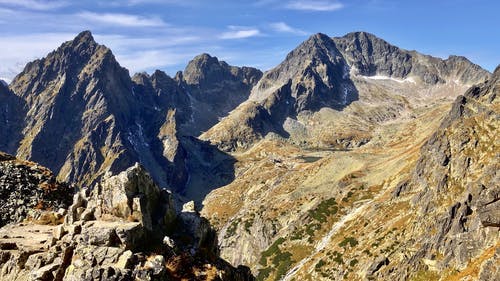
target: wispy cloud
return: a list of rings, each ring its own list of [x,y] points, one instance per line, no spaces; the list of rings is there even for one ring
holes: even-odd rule
[[[274,4],[278,1],[276,0],[258,0],[252,3],[254,4],[252,5],[257,6],[264,6],[272,4]]]
[[[47,10],[51,10],[67,6],[70,4],[66,1],[51,1],[29,0],[0,0],[0,5],[2,5],[14,7],[21,7],[26,9],[35,10],[39,10],[43,11]]]
[[[271,29],[272,29],[277,32],[288,33],[299,35],[305,35],[308,33],[300,29],[296,28],[290,26],[284,22],[276,22],[270,24]]]
[[[21,72],[27,62],[46,56],[51,51],[58,47],[61,43],[71,39],[75,36],[75,34],[69,33],[42,33],[38,34],[17,35],[9,36],[0,36],[0,46],[2,46],[2,52],[0,52],[0,76],[8,79],[12,79],[16,75]]]
[[[291,1],[286,4],[286,8],[294,10],[315,11],[333,11],[338,10],[343,8],[344,6],[343,4],[337,1],[321,0],[294,0],[296,1]]]
[[[161,49],[155,49],[153,50],[149,50],[125,53],[123,54],[117,54],[116,57],[120,64],[124,66],[131,71],[131,74],[144,71],[151,71],[155,69],[162,69],[182,64],[188,61],[194,57],[198,53],[194,53],[188,52],[184,53],[179,50]]]
[[[158,40],[158,37],[137,37],[122,35],[115,34],[107,35],[100,35],[98,34],[94,36],[98,42],[103,42],[114,50],[135,49],[140,49],[144,51],[145,47],[150,48],[161,48],[185,45],[196,43],[202,40],[202,37],[200,36],[185,34],[180,35],[180,34],[169,33],[164,36],[169,38],[166,40]]]
[[[101,1],[100,0],[99,5],[104,6],[114,6],[118,7],[129,6],[152,5],[150,4],[163,5],[188,6],[193,5],[193,0],[125,0],[111,1],[107,0],[109,1]]]
[[[227,26],[230,30],[221,34],[219,37],[221,39],[240,39],[258,36],[262,34],[259,29],[251,27],[237,26]]]
[[[168,25],[161,19],[156,17],[145,17],[131,14],[111,13],[97,13],[85,11],[77,14],[78,17],[87,21],[92,22],[98,22],[111,25],[129,27],[159,27]]]

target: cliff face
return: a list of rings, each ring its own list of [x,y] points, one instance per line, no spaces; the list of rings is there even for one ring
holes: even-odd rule
[[[224,62],[207,54],[201,54],[189,62],[182,74],[182,86],[189,96],[191,103],[192,114],[188,123],[182,126],[183,135],[188,135],[197,136],[210,128],[217,123],[231,111],[244,101],[248,99],[252,87],[258,82],[262,75],[260,71],[254,68],[246,67],[239,67],[231,66]]]
[[[135,105],[128,72],[119,66],[110,50],[94,41],[90,32],[83,32],[72,41],[67,42],[46,57],[28,64],[23,72],[14,79],[10,86],[13,92],[25,101],[28,109],[22,138],[17,153],[19,157],[39,162],[57,172],[60,179],[75,182],[80,181],[90,183],[100,174],[107,170],[117,171],[125,169],[127,163],[137,159],[137,154],[130,150],[132,137],[127,135],[129,128],[138,127],[136,120],[139,112]],[[140,133],[134,131],[134,137]]]
[[[6,84],[0,82],[0,132],[1,130],[0,151],[8,152],[14,155],[22,135],[21,133],[24,126],[24,117],[26,114],[25,102],[11,91]]]

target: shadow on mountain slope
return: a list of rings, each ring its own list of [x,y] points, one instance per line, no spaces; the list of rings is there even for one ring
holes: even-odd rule
[[[216,146],[212,145],[208,142],[202,141],[194,137],[187,136],[181,138],[182,147],[186,153],[186,160],[185,164],[189,175],[186,184],[182,190],[177,190],[178,193],[198,203],[202,201],[208,193],[215,189],[226,185],[232,182],[235,178],[235,170],[234,166],[236,159],[230,155],[219,150]]]

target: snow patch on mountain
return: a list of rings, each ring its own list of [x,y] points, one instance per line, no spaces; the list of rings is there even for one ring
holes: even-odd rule
[[[413,78],[409,77],[404,79],[400,79],[392,77],[381,75],[376,75],[372,76],[360,76],[363,78],[373,80],[389,80],[394,81],[400,83],[411,83],[416,84],[416,82]]]

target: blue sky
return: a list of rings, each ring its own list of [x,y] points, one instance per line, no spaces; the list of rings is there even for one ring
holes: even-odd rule
[[[111,1],[98,0],[80,1],[58,0],[49,1],[35,0],[0,0],[0,76],[9,80],[19,73],[27,62],[42,57],[83,30],[91,30],[97,41],[111,48],[121,65],[129,69],[131,73],[161,69],[173,76],[177,70],[183,70],[188,61],[198,54],[206,52],[234,65],[249,65],[265,70],[270,69],[284,59],[287,53],[312,34],[320,32],[333,36],[341,36],[352,31],[368,31],[399,47],[445,58],[451,54],[462,55],[491,71],[500,63],[500,0],[453,1],[441,0],[427,1],[367,0],[265,0],[250,1],[194,0],[135,0]]]

